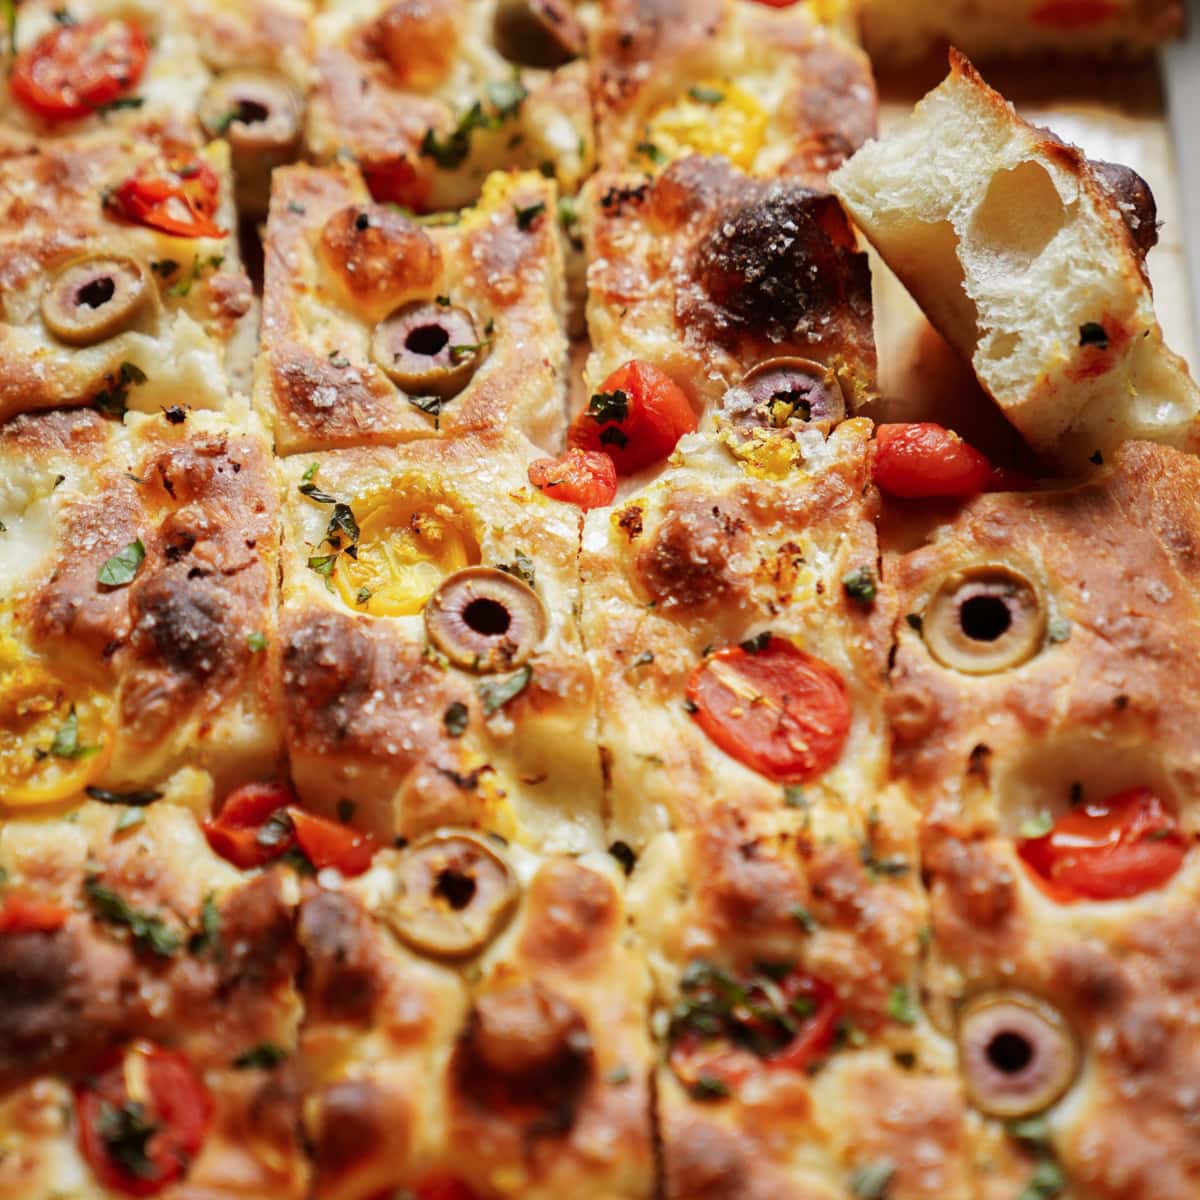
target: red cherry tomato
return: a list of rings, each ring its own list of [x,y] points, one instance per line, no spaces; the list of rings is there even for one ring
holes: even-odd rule
[[[19,54],[12,68],[9,84],[13,98],[30,113],[51,120],[83,118],[124,95],[141,80],[148,54],[148,45],[139,27],[128,20],[96,18],[74,25],[57,26]]]
[[[31,892],[21,888],[9,887],[4,891],[0,904],[0,933],[53,932],[62,927],[69,915],[69,909],[55,902],[40,898]]]
[[[576,417],[569,430],[568,443],[572,448],[609,454],[619,475],[629,475],[656,463],[670,454],[682,436],[697,429],[696,417],[685,393],[666,373],[647,363],[633,361],[625,364],[608,376],[585,410]]]
[[[290,823],[280,823],[280,837],[268,840],[260,838],[260,832],[274,814],[289,811],[296,798],[290,786],[281,782],[264,782],[250,784],[237,789],[227,797],[218,815],[204,822],[203,830],[212,850],[240,868],[247,869],[264,865],[286,852],[296,842]]]
[[[557,459],[545,458],[537,460],[530,465],[528,475],[530,482],[550,498],[576,505],[585,510],[610,504],[616,495],[617,485],[616,469],[609,455],[572,448]]]
[[[454,1178],[441,1177],[427,1180],[416,1187],[416,1200],[477,1200],[476,1194],[469,1186]]]
[[[874,480],[880,490],[894,497],[908,499],[950,498],[968,498],[986,490],[992,478],[992,468],[986,457],[951,431],[935,423],[887,424],[877,427],[875,443]]]
[[[1030,14],[1031,24],[1045,28],[1066,31],[1079,31],[1096,27],[1114,19],[1120,12],[1119,6],[1111,0],[1048,0]]]
[[[363,176],[373,199],[380,203],[392,203],[419,213],[424,211],[428,200],[429,182],[407,158],[401,158],[373,164],[368,162],[362,164]]]
[[[725,647],[709,657],[693,671],[686,690],[694,718],[716,746],[754,770],[777,781],[799,783],[820,775],[837,761],[848,734],[852,710],[845,684],[837,670],[782,638],[772,637],[755,653],[741,646]]]
[[[1144,787],[1123,792],[1102,801],[1080,805],[1061,815],[1045,836],[1020,840],[1017,849],[1021,858],[1057,900],[1064,901],[1125,899],[1164,885],[1180,867],[1188,846],[1175,818],[1158,796]]]
[[[131,1196],[155,1196],[184,1175],[204,1142],[212,1116],[212,1101],[199,1076],[184,1055],[147,1042],[138,1042],[75,1088],[75,1104],[80,1146],[86,1160],[103,1186]]]
[[[706,1008],[706,1029],[673,1033],[669,1062],[676,1077],[692,1091],[713,1080],[734,1089],[763,1067],[801,1072],[827,1055],[834,1041],[841,1007],[833,987],[796,969],[777,982],[755,977],[739,980],[723,979]],[[730,1003],[731,990],[745,997],[744,1003]],[[693,999],[705,992],[704,983],[691,994]]]
[[[213,169],[199,159],[189,158],[164,170],[139,173],[118,185],[109,202],[111,208],[130,221],[180,237],[222,238],[227,231],[216,224],[213,218],[218,206],[219,180]]]
[[[332,866],[346,876],[355,876],[367,870],[378,847],[375,837],[342,824],[293,807],[287,810],[294,826],[296,840],[304,854],[317,870]]]

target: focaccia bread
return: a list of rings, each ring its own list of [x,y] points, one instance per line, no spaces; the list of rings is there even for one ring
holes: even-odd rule
[[[1157,238],[1154,202],[1144,181],[1125,167],[1088,162],[1080,151],[1022,120],[956,51],[948,79],[919,103],[911,120],[893,135],[867,146],[832,178],[833,186],[857,223],[952,346],[972,363],[979,381],[1033,448],[1052,462],[1072,468],[1126,438],[1151,439],[1194,451],[1200,441],[1200,392],[1182,360],[1164,345],[1143,260]]]
[[[607,0],[601,6],[593,63],[599,165],[606,174],[635,170],[651,172],[687,154],[724,155],[736,168],[760,177],[789,176],[815,187],[875,132],[876,96],[870,68],[864,53],[842,32],[851,21],[852,5],[839,1],[774,7],[741,0]]]
[[[488,173],[501,168],[541,169],[572,193],[592,168],[592,130],[586,66],[571,61],[584,50],[585,32],[568,4],[551,3],[549,17],[526,16],[526,5],[488,0],[352,0],[324,7],[312,24],[315,79],[309,106],[307,141],[312,156],[323,163],[348,154],[360,164],[375,201],[395,203],[419,212],[461,207],[475,200]]]
[[[127,407],[152,412],[173,404],[231,410],[236,390],[247,390],[251,351],[240,331],[253,306],[252,290],[239,261],[227,148],[220,142],[201,147],[191,141],[102,134],[63,140],[0,159],[0,419],[32,409],[91,404],[116,417]]]
[[[489,180],[478,205],[448,224],[420,225],[391,206],[372,202],[357,170],[349,166],[324,169],[298,166],[275,171],[267,231],[262,350],[256,367],[255,400],[282,453],[512,430],[550,448],[561,434],[565,399],[566,338],[562,327],[564,296],[562,253],[555,226],[554,184],[533,173],[498,173]]]
[[[129,417],[125,428],[83,409],[15,418],[0,428],[0,560],[3,564],[0,616],[0,792],[7,807],[50,804],[78,797],[84,787],[148,789],[184,764],[209,766],[224,786],[272,771],[281,747],[275,714],[277,511],[272,469],[264,437],[232,428],[214,414],[173,408],[157,416]]]
[[[316,1162],[315,1200],[368,1200],[394,1190],[425,1196],[475,1196],[536,1200],[650,1196],[653,1185],[648,974],[627,945],[624,880],[616,860],[603,853],[574,858],[534,855],[488,833],[443,827],[397,851],[381,851],[370,871],[341,892],[312,891],[301,905],[297,931],[303,948],[306,1014],[299,1041],[313,1080],[305,1120]]]
[[[380,834],[412,837],[445,823],[490,829],[528,845],[574,851],[602,845],[600,761],[595,745],[593,688],[575,617],[578,603],[579,511],[543,497],[525,478],[533,447],[512,438],[425,440],[388,451],[367,449],[285,459],[279,468],[285,492],[284,583],[281,629],[285,729],[295,782],[305,803],[332,816],[340,801],[357,802],[356,822]]]
[[[938,3],[896,3],[892,0],[864,0],[861,6],[864,38],[874,60],[884,66],[908,63],[953,45],[972,57],[986,58],[1057,53],[1083,58],[1105,55],[1124,58],[1143,56],[1183,32],[1186,5],[1179,0],[945,0]]]

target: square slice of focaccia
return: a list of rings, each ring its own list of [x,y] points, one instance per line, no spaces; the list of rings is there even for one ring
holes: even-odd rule
[[[455,208],[474,202],[488,173],[503,166],[539,169],[573,193],[592,168],[592,127],[587,68],[574,60],[584,49],[585,34],[570,4],[561,0],[531,5],[492,0],[351,0],[324,8],[312,25],[315,79],[309,103],[308,148],[319,162],[349,154],[360,163],[374,199],[423,212]]]
[[[654,975],[654,1028],[659,1040],[658,1101],[666,1195],[671,1200],[837,1200],[852,1196],[886,1196],[901,1200],[973,1196],[963,1098],[949,1041],[931,1025],[921,1006],[917,974],[927,910],[918,872],[915,820],[899,793],[880,790],[868,820],[852,833],[831,806],[815,801],[803,814],[747,815],[734,792],[691,831],[659,834],[640,857],[631,880],[630,903],[639,947]]]
[[[911,119],[893,134],[866,147],[833,177],[833,186],[862,230],[953,347],[971,363],[980,382],[1028,443],[1052,463],[1075,468],[1123,439],[1150,439],[1193,450],[1200,446],[1200,393],[1183,360],[1164,345],[1144,259],[1157,240],[1156,209],[1149,187],[1135,172],[1119,165],[1089,162],[1080,150],[1021,119],[959,53],[952,52],[950,77],[918,104]]]
[[[284,719],[294,781],[306,803],[332,816],[341,801],[356,804],[359,822],[377,834],[413,836],[444,823],[480,826],[525,843],[576,852],[601,844],[601,765],[595,748],[593,685],[577,627],[579,511],[544,497],[527,483],[526,469],[536,452],[518,439],[461,439],[288,458],[279,467],[286,505],[282,628]]]
[[[874,60],[881,65],[908,63],[951,45],[974,57],[1064,54],[1085,58],[1103,54],[1120,57],[1141,56],[1183,32],[1186,5],[1179,0],[948,0],[900,5],[891,0],[864,0],[862,6],[863,36]]]
[[[666,371],[707,416],[729,388],[766,359],[803,359],[816,387],[838,406],[835,420],[871,393],[875,372],[869,268],[836,198],[791,180],[762,181],[745,177],[720,158],[690,157],[675,163],[653,181],[627,176],[596,175],[585,191],[582,216],[589,259],[587,317],[593,347],[585,368],[585,383],[592,394],[602,390],[609,373],[634,358]],[[788,407],[796,417],[808,406],[800,397]]]
[[[71,410],[17,417],[0,428],[0,575],[0,805],[7,809],[79,799],[85,786],[124,790],[152,787],[181,765],[210,768],[223,786],[272,771],[280,750],[275,716],[277,503],[268,447],[263,435],[238,431],[215,414],[174,409],[161,416],[129,416],[124,427],[88,411]]]
[[[305,1019],[299,1042],[309,1089],[304,1115],[316,1165],[314,1200],[370,1200],[381,1195],[451,1196],[465,1200],[647,1200],[655,1194],[651,1122],[651,1061],[648,973],[628,945],[624,879],[616,861],[604,852],[577,857],[536,855],[479,831],[449,825],[398,849],[379,852],[370,871],[337,892],[312,887],[301,906],[297,932],[303,949]]]
[[[876,131],[876,93],[867,56],[844,33],[853,7],[846,3],[801,4],[779,9],[749,0],[604,0],[592,68],[597,111],[598,159],[604,172],[650,171],[688,154],[725,155],[738,169],[763,177],[785,175],[815,187]]]
[[[130,795],[130,803],[88,801],[66,818],[13,816],[0,826],[0,862],[6,877],[0,896],[0,1094],[0,1196],[12,1200],[60,1196],[97,1200],[140,1194],[228,1200],[297,1199],[307,1196],[308,1164],[300,1136],[299,1082],[291,1058],[300,1021],[300,1000],[293,984],[298,958],[293,929],[299,888],[290,870],[243,876],[210,851],[196,821],[211,799],[197,772],[181,772],[158,800]]]
[[[554,224],[555,186],[535,174],[494,174],[478,205],[448,225],[420,225],[388,205],[373,203],[356,169],[299,166],[275,172],[267,238],[262,350],[256,369],[255,402],[274,429],[279,452],[435,438],[470,432],[516,430],[544,447],[556,447],[564,420],[566,338],[561,327],[564,290],[561,246]]]
[[[825,804],[852,824],[863,819],[885,770],[882,682],[886,672],[887,628],[877,620],[874,497],[868,478],[868,422],[844,422],[826,440],[814,429],[804,436],[803,460],[778,479],[756,478],[713,437],[686,437],[660,478],[611,507],[588,512],[583,534],[583,636],[596,678],[602,750],[605,756],[611,836],[639,848],[656,830],[701,825],[714,805],[736,797],[746,810],[777,811],[790,804]]]
[[[47,143],[39,149],[0,159],[0,420],[19,412],[65,405],[93,404],[112,416],[128,407],[153,412],[169,405],[231,410],[235,389],[247,389],[249,364],[243,319],[254,306],[250,284],[239,262],[226,146],[105,134]],[[171,193],[167,201],[148,203],[157,188]]]

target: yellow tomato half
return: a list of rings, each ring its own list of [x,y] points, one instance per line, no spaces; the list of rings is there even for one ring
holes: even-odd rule
[[[739,169],[750,170],[764,142],[767,124],[767,113],[761,104],[745,90],[727,81],[707,80],[692,85],[675,101],[659,110],[648,126],[645,143],[655,148],[650,152],[666,160],[673,160],[687,154],[724,155]]]

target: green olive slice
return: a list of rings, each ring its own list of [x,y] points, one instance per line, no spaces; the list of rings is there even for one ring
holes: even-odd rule
[[[510,867],[486,839],[469,832],[435,833],[412,844],[404,851],[396,873],[397,893],[384,915],[397,936],[421,953],[442,958],[461,958],[480,952],[497,934],[510,917],[518,896],[518,883]]]
[[[1001,1118],[1018,1118],[1038,1113],[1058,1101],[1073,1083],[1080,1066],[1079,1044],[1064,1017],[1046,1002],[1021,992],[1000,991],[978,995],[964,1005],[958,1019],[958,1045],[966,1089],[971,1102],[982,1112]]]
[[[536,592],[518,578],[492,567],[477,566],[460,570],[442,582],[426,603],[424,610],[425,626],[430,642],[458,666],[481,674],[512,669],[525,663],[546,633],[547,621],[544,607]]]
[[[460,307],[417,301],[400,307],[376,327],[372,344],[372,355],[375,361],[398,386],[411,395],[431,395],[447,400],[462,391],[471,380],[482,360],[485,347],[481,342],[471,315]]]
[[[585,35],[582,27],[564,0],[498,0],[493,22],[493,41],[499,53],[511,62],[524,66],[550,68],[562,65],[580,56],[585,48]]]
[[[1046,615],[1036,588],[1026,576],[1004,564],[983,564],[960,569],[945,578],[923,617],[922,633],[929,651],[940,663],[963,673],[975,675],[991,674],[1017,667],[1032,658],[1042,646],[1046,631]]]
[[[153,286],[145,269],[139,262],[125,256],[97,254],[74,260],[60,269],[42,296],[40,304],[42,316],[48,328],[59,340],[75,346],[85,346],[105,340],[129,327],[152,299]]]

